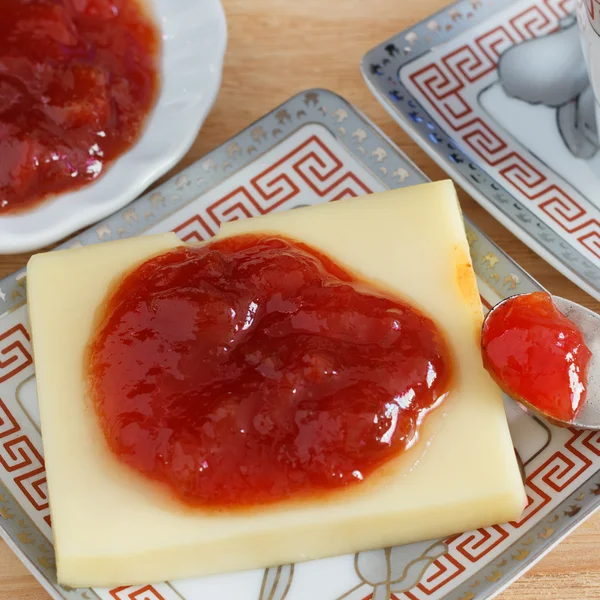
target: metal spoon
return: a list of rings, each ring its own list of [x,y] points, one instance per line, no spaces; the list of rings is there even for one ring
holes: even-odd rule
[[[583,334],[587,346],[592,353],[588,368],[587,389],[587,396],[583,406],[573,421],[560,421],[544,413],[521,398],[514,398],[516,402],[532,414],[542,417],[556,425],[591,430],[600,430],[600,315],[576,303],[558,296],[552,296],[553,301],[558,310],[573,322]],[[507,298],[492,308],[487,315],[486,321],[495,310],[511,298]]]

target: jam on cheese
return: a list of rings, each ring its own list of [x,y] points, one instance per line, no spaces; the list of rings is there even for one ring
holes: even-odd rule
[[[150,477],[165,483],[187,504],[227,507],[270,503],[294,496],[305,496],[357,483],[414,443],[422,419],[447,394],[451,368],[447,346],[435,323],[405,302],[382,293],[310,247],[282,237],[245,235],[228,238],[200,247],[183,247],[150,259],[125,276],[106,303],[101,324],[91,344],[89,370],[91,393],[109,447],[121,460]]]
[[[574,323],[566,317],[557,309],[548,293],[537,292],[512,297],[496,307],[485,323],[482,336],[482,348],[485,366],[505,391],[517,399],[531,405],[549,417],[561,421],[569,422],[574,419],[584,403],[586,395],[586,375],[591,353],[585,343],[584,336]]]
[[[104,174],[108,165],[132,146],[138,138],[156,97],[158,86],[157,60],[160,43],[159,31],[138,0],[0,0],[0,216],[31,208],[50,195],[72,191]]]

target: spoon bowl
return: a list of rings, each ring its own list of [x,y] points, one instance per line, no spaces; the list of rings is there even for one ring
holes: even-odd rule
[[[587,396],[582,407],[573,420],[569,421],[558,420],[554,417],[547,414],[523,399],[515,397],[511,391],[504,388],[503,384],[495,378],[500,387],[529,413],[542,417],[553,424],[564,427],[572,427],[588,430],[600,430],[600,315],[576,303],[561,297],[552,295],[552,300],[558,310],[565,316],[572,321],[583,334],[586,344],[592,354],[588,367],[587,380]],[[488,313],[485,320],[489,318],[496,309],[512,298],[507,298],[492,308]]]

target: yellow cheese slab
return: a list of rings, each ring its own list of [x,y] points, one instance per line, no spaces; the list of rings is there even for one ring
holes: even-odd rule
[[[433,538],[518,518],[526,500],[499,392],[481,365],[478,340],[482,312],[456,195],[452,183],[443,182],[225,224],[221,237],[250,232],[276,232],[309,243],[357,273],[411,301],[436,320],[446,334],[455,357],[455,379],[450,397],[427,419],[423,438],[413,449],[358,486],[319,500],[293,502],[244,512],[212,514],[183,507],[157,486],[118,462],[107,450],[86,390],[83,359],[99,307],[112,283],[142,260],[181,244],[174,234],[150,236],[34,256],[29,263],[27,281],[47,475],[59,581],[72,586],[132,584],[288,563]]]

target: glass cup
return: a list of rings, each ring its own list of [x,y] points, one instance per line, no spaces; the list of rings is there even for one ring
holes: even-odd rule
[[[600,0],[577,0],[577,15],[582,41],[582,46],[590,77],[591,84],[596,100],[596,119],[598,122],[600,132],[600,108],[599,104],[600,100]]]

